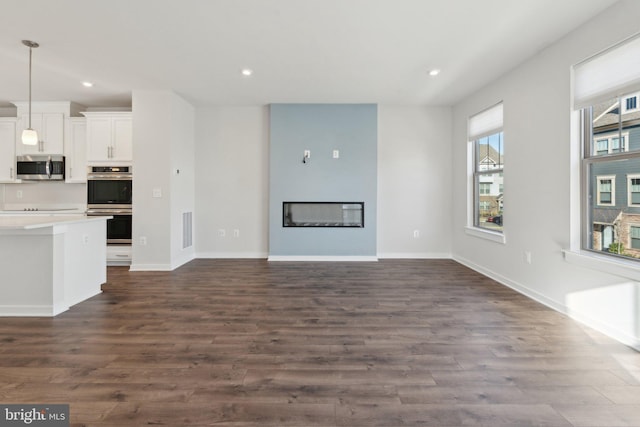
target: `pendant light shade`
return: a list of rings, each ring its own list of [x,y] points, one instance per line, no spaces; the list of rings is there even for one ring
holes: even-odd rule
[[[36,131],[32,129],[31,122],[31,111],[32,93],[31,89],[32,73],[32,49],[39,47],[38,43],[28,40],[22,40],[22,42],[25,46],[29,47],[29,104],[28,102],[29,110],[29,121],[28,128],[23,131],[22,136],[22,143],[25,145],[38,145],[38,136]]]
[[[24,129],[22,133],[22,143],[25,145],[37,145],[38,143],[38,136],[36,131],[30,128],[28,129]]]

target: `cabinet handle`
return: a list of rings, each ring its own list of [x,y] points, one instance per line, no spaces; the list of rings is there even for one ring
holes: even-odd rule
[[[13,170],[14,170],[12,166],[10,169],[10,177],[12,180],[14,176],[13,175]]]
[[[73,168],[71,167],[69,167],[69,178],[73,178]]]

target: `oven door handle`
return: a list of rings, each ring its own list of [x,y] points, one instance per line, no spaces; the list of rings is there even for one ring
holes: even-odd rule
[[[118,209],[110,210],[94,210],[90,209],[86,211],[86,214],[90,216],[109,215],[132,215],[132,211],[130,210],[116,210]]]
[[[107,181],[112,180],[116,181],[123,180],[132,180],[132,176],[130,175],[120,175],[100,174],[89,174],[87,177],[88,180],[105,180]]]

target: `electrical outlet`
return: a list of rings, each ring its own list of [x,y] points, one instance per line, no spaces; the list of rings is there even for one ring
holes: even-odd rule
[[[139,243],[142,247],[143,246],[147,245],[147,240],[146,236],[140,236],[139,239]]]
[[[152,194],[153,198],[160,198],[162,197],[162,193],[161,188],[155,188],[152,190]]]
[[[236,238],[240,237],[240,230],[238,229],[234,229],[233,232],[233,236]]]
[[[528,264],[532,264],[532,253],[529,251],[524,251],[524,261]]]
[[[418,230],[414,230],[413,233],[413,237],[416,238],[416,239],[420,237],[420,231]]]
[[[85,234],[83,236],[83,243],[86,244],[84,245],[89,244],[89,235]]]
[[[19,199],[23,198],[23,191],[21,190],[17,190],[16,193],[16,198]]]
[[[310,150],[304,150],[304,154],[303,154],[305,158],[310,158]]]
[[[224,229],[218,229],[218,236],[221,237],[225,237],[226,235],[226,230]]]
[[[333,150],[333,157],[334,159],[338,159],[340,155],[340,154],[339,150]]]

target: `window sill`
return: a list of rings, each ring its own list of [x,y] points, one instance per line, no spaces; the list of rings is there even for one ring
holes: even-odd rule
[[[563,250],[563,256],[565,260],[570,263],[602,272],[611,274],[635,281],[640,281],[640,262],[621,260],[601,255],[587,251],[579,251]]]
[[[465,233],[469,235],[491,241],[502,244],[506,243],[505,237],[503,233],[499,233],[487,230],[484,230],[480,228],[467,226],[465,229]]]

